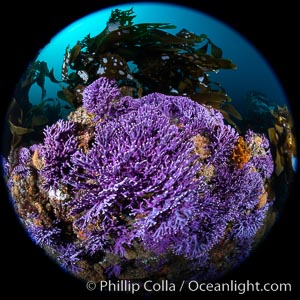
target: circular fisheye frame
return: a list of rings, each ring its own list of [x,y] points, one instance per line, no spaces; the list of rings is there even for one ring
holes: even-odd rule
[[[60,31],[28,66],[15,88],[10,107],[6,114],[9,142],[3,143],[1,155],[5,178],[13,206],[29,237],[66,271],[78,278],[87,281],[87,289],[94,290],[99,281],[128,279],[134,285],[150,279],[156,282],[167,280],[175,284],[183,280],[215,280],[242,263],[254,251],[271,229],[280,214],[281,207],[288,195],[297,165],[294,127],[289,105],[282,87],[271,68],[256,49],[241,36],[226,25],[203,13],[180,6],[160,3],[136,3],[107,8],[84,17]]]

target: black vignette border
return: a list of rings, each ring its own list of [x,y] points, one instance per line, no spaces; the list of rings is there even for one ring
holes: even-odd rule
[[[299,70],[299,62],[296,44],[296,36],[297,10],[293,1],[288,0],[283,3],[274,3],[264,6],[258,0],[242,1],[200,0],[202,1],[163,1],[198,9],[224,22],[239,32],[255,46],[267,60],[277,75],[283,86],[290,102],[296,126],[298,145],[299,150],[299,119],[296,114],[296,102],[299,97],[299,91],[296,80],[295,70]],[[69,24],[90,13],[105,7],[126,3],[132,3],[136,1],[56,1],[39,2],[25,1],[20,3],[8,2],[2,10],[1,27],[3,32],[1,47],[1,106],[1,132],[3,128],[2,119],[9,103],[14,86],[24,71],[28,63],[35,58],[37,51],[47,44],[54,35]],[[1,209],[2,217],[0,218],[2,234],[1,252],[4,263],[2,270],[2,286],[13,295],[19,288],[24,295],[41,294],[94,296],[85,289],[84,284],[70,277],[59,269],[57,265],[53,263],[28,239],[19,223],[7,198],[7,194],[1,177]],[[297,219],[297,193],[296,189],[299,176],[297,175],[289,198],[278,223],[273,230],[258,252],[239,268],[228,274],[227,279],[246,280],[269,282],[291,282],[293,286],[293,293],[297,291],[295,271],[297,261],[295,240],[297,236],[296,230],[299,225]]]

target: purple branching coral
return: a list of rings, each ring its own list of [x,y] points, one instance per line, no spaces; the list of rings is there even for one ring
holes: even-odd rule
[[[18,156],[17,165],[15,166],[14,167],[12,174],[14,175],[18,175],[22,178],[25,178],[29,176],[30,174],[31,169],[30,168],[31,157],[32,155],[31,151],[27,148],[24,147],[19,149]]]
[[[253,238],[257,232],[261,227],[267,210],[269,206],[267,203],[263,208],[255,210],[249,212],[245,211],[243,216],[241,213],[240,219],[236,221],[232,228],[231,234],[233,238],[237,240],[241,240],[245,239],[245,240]]]
[[[63,187],[68,196],[64,198],[64,206],[72,231],[72,242],[66,245],[63,241],[60,249],[66,249],[65,254],[58,259],[72,268],[83,258],[109,254],[118,257],[123,261],[128,258],[128,252],[138,248],[158,256],[169,254],[184,257],[195,265],[200,264],[212,265],[209,254],[225,240],[234,242],[238,245],[251,244],[265,217],[269,204],[258,205],[265,192],[264,185],[273,172],[273,163],[267,139],[248,130],[243,141],[249,158],[238,165],[231,159],[233,151],[237,157],[243,149],[235,152],[240,135],[234,128],[224,123],[221,113],[213,109],[199,104],[186,97],[178,96],[167,96],[156,92],[136,100],[128,96],[122,97],[116,82],[101,77],[85,89],[83,95],[83,106],[86,111],[94,115],[93,139],[84,149],[79,147],[77,138],[78,130],[74,123],[60,120],[55,124],[46,128],[44,142],[36,147],[43,164],[38,173],[46,191],[56,191],[50,194],[60,202],[57,191]],[[44,231],[37,229],[31,229],[39,243],[49,245],[57,232],[45,231],[45,243],[42,236]],[[118,277],[123,269],[117,261],[106,267],[107,273]],[[27,152],[23,150],[20,160],[27,160]],[[247,256],[248,252],[238,256]],[[243,252],[242,247],[236,252]]]
[[[269,142],[265,136],[258,134],[257,134],[250,130],[248,130],[245,136],[245,139],[252,153],[252,156],[251,160],[254,167],[255,167],[258,172],[262,174],[263,178],[269,178],[272,174],[274,170],[274,163],[272,159],[271,152],[270,154]]]
[[[61,229],[56,226],[48,227],[43,226],[41,225],[37,225],[32,223],[27,225],[27,230],[31,237],[32,237],[36,244],[42,247],[49,247],[56,251],[61,246],[57,243],[60,241],[61,237]]]
[[[81,259],[83,254],[83,250],[75,244],[73,243],[69,243],[59,248],[60,256],[59,254],[57,258],[61,265],[64,269],[70,271],[75,274],[79,273],[83,269],[77,264],[79,263]]]
[[[118,265],[112,265],[114,266],[109,266],[105,271],[105,272],[109,277],[110,278],[116,276],[114,277],[118,277],[121,273],[121,267]]]
[[[74,168],[69,184],[74,186],[75,190],[85,191],[79,199],[75,199],[71,205],[73,214],[83,214],[75,223],[82,230],[101,222],[101,236],[113,234],[116,239],[116,246],[124,243],[130,245],[132,240],[136,237],[142,238],[147,231],[150,236],[160,222],[161,214],[170,214],[173,205],[181,205],[180,202],[190,191],[195,189],[197,184],[194,180],[198,167],[195,161],[196,155],[192,154],[193,146],[192,141],[182,142],[186,137],[173,125],[169,126],[169,118],[161,114],[157,108],[149,105],[144,105],[138,111],[120,116],[117,121],[108,121],[104,124],[97,126],[95,142],[89,153],[77,152],[72,161]],[[132,225],[134,229],[130,234],[123,221],[117,216],[121,214],[130,218],[138,217]],[[79,171],[84,169],[84,173]],[[146,218],[141,215],[146,214]]]
[[[27,230],[30,236],[32,237],[36,244],[43,248],[51,249],[52,255],[56,255],[58,260],[63,268],[77,274],[82,269],[77,265],[83,252],[81,248],[77,246],[77,244],[64,241],[63,233],[61,229],[55,224],[52,226],[48,226],[48,227],[32,223],[27,225]]]
[[[83,93],[83,106],[91,113],[95,114],[97,118],[101,118],[109,115],[112,108],[115,100],[119,98],[121,95],[116,81],[106,79],[105,77],[101,77],[86,88]]]
[[[66,177],[68,177],[69,172],[71,169],[70,161],[72,155],[76,152],[77,146],[77,141],[75,135],[75,126],[72,122],[60,120],[58,122],[49,127],[44,130],[44,144],[40,146],[38,151],[42,159],[44,165],[40,172],[42,177],[44,180],[44,186],[48,191],[50,188],[55,189],[59,186],[58,185],[65,182]]]

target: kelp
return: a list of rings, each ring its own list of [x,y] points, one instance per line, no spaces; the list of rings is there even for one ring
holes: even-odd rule
[[[84,86],[89,84],[99,77],[104,76],[118,80],[120,86],[134,88],[135,92],[134,96],[138,96],[138,90],[142,90],[144,95],[155,91],[167,94],[186,95],[201,103],[212,106],[220,110],[225,111],[224,115],[229,122],[233,123],[229,116],[240,119],[240,115],[233,106],[224,105],[225,101],[230,103],[230,99],[219,83],[209,81],[209,72],[216,72],[221,69],[235,69],[236,67],[231,60],[223,58],[222,49],[216,45],[204,34],[198,35],[182,28],[176,35],[165,30],[176,29],[174,25],[166,23],[148,23],[134,24],[133,8],[127,11],[121,11],[117,9],[113,11],[105,29],[94,37],[88,35],[71,49],[67,48],[64,61],[63,72],[68,91],[58,94],[59,97],[70,102],[76,107],[81,103],[77,96],[71,96],[79,84]]]
[[[22,117],[17,120],[9,115],[13,135],[19,135],[18,127],[25,129],[25,134],[40,130],[46,124],[50,124],[56,121],[61,115],[62,106],[60,101],[65,101],[68,107],[75,109],[81,105],[83,88],[102,76],[117,80],[120,88],[124,93],[137,98],[153,92],[159,92],[171,95],[185,95],[198,102],[215,108],[222,112],[228,122],[235,125],[232,118],[241,119],[239,112],[229,103],[231,99],[219,83],[210,80],[209,73],[216,72],[221,69],[235,69],[236,67],[231,60],[223,58],[223,50],[213,43],[206,34],[197,35],[183,28],[175,34],[169,32],[177,27],[168,23],[145,23],[135,24],[133,8],[123,11],[117,9],[113,10],[104,30],[92,38],[89,34],[73,46],[66,46],[61,73],[62,81],[55,78],[53,69],[49,70],[46,62],[37,60],[31,64],[16,88],[15,97]],[[57,93],[57,98],[45,99],[46,95],[45,83],[46,77],[55,84],[59,85],[60,89]],[[41,104],[33,105],[29,99],[29,90],[35,83],[41,88]]]
[[[245,102],[245,110],[243,116],[243,121],[237,122],[242,133],[245,132],[249,129],[256,132],[267,136],[270,142],[270,146],[274,164],[274,185],[280,185],[284,186],[289,183],[293,182],[296,169],[297,155],[295,131],[295,127],[291,113],[286,105],[282,106],[278,105],[276,100],[270,98],[262,92],[251,90],[246,93]],[[276,197],[282,197],[282,195],[277,194]],[[227,108],[226,111],[231,110]]]
[[[274,123],[273,127],[268,128],[268,134],[271,144],[273,148],[273,157],[275,157],[275,174],[278,176],[284,174],[286,182],[292,181],[293,177],[293,171],[292,161],[297,155],[296,147],[296,143],[293,120],[287,106],[280,106],[278,105],[276,109],[270,112],[273,118]]]
[[[16,86],[14,96],[7,112],[7,119],[12,136],[12,147],[16,147],[20,142],[30,134],[34,132],[39,136],[40,136],[45,125],[55,121],[61,117],[61,109],[60,104],[57,99],[49,98],[45,99],[46,94],[45,83],[45,79],[48,78],[55,84],[62,82],[55,78],[53,69],[49,70],[46,62],[36,60],[29,66],[21,79]],[[32,104],[29,98],[29,93],[31,88],[35,83],[41,90],[41,102],[38,104]]]

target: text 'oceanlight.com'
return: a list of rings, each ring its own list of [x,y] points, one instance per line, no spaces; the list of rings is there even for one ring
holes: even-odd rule
[[[87,282],[86,285],[87,290],[92,291],[97,290],[101,292],[125,292],[133,294],[140,291],[149,292],[181,292],[185,291],[196,292],[235,292],[239,294],[243,294],[251,292],[292,292],[292,287],[291,283],[268,283],[252,282],[248,280],[244,282],[239,282],[236,280],[232,280],[228,282],[219,283],[217,282],[211,283],[203,282],[199,282],[195,280],[187,281],[184,280],[179,283],[174,283],[168,280],[163,280],[159,282],[148,280],[143,283],[134,282],[129,280],[121,280],[113,281],[110,280],[106,281],[101,281],[97,283],[92,281]]]

